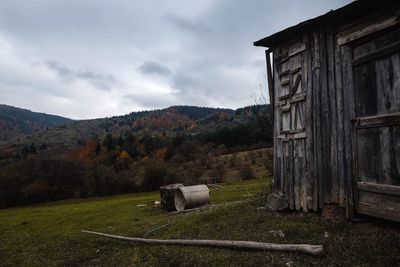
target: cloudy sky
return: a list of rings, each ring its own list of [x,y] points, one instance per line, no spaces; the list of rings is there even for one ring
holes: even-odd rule
[[[124,114],[134,111],[167,107],[173,105],[192,105],[235,108],[253,104],[260,95],[260,86],[266,91],[264,54],[263,49],[252,46],[252,42],[297,23],[347,4],[349,0],[168,0],[0,0],[0,103],[78,119],[93,118]]]

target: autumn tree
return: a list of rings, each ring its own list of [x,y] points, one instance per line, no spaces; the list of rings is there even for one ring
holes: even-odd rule
[[[37,202],[44,201],[49,199],[50,195],[51,188],[49,186],[45,181],[41,180],[36,180],[31,183],[25,186],[21,191],[24,195],[24,197],[32,202]]]
[[[101,147],[97,140],[93,138],[87,141],[85,145],[79,152],[79,156],[81,160],[91,159],[95,157],[101,151]]]
[[[123,150],[120,154],[120,156],[118,156],[122,159],[125,159],[130,157],[129,153],[127,151]]]
[[[119,136],[116,141],[116,144],[121,148],[122,148],[124,144],[124,140],[122,136]]]
[[[167,175],[167,169],[165,163],[159,160],[154,160],[149,162],[148,162],[144,170],[144,177],[143,183],[142,185],[145,190],[158,190],[160,186],[164,183],[164,180]]]
[[[105,150],[110,151],[115,148],[115,143],[111,134],[110,133],[106,135],[104,139],[102,145],[103,143],[103,146],[107,149]]]

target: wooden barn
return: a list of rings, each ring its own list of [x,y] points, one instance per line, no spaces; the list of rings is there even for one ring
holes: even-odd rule
[[[400,222],[400,22],[400,0],[358,0],[344,7],[286,29],[255,42],[255,46],[267,47],[266,56],[270,98],[274,117],[274,186],[276,193],[286,197],[291,210],[318,211],[328,204],[337,204],[346,209],[346,213],[349,219],[356,213],[373,216]]]

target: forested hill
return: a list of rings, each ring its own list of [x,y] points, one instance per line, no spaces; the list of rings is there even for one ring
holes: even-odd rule
[[[231,115],[235,114],[235,111],[231,109],[215,108],[205,107],[185,106],[173,106],[169,108],[172,109],[176,111],[177,113],[188,116],[190,118],[195,120],[207,117],[208,116],[217,113],[222,113],[220,112],[226,113]]]
[[[64,117],[35,112],[28,110],[6,105],[0,104],[0,142],[9,140],[17,136],[25,135],[29,135],[41,130],[51,127],[68,124],[73,120]]]
[[[169,136],[174,136],[178,134],[187,134],[194,135],[215,130],[221,128],[227,128],[248,123],[255,119],[255,115],[260,113],[260,107],[266,108],[263,106],[251,106],[243,108],[237,110],[218,108],[187,106],[173,106],[165,109],[135,112],[125,115],[105,118],[86,120],[72,120],[56,116],[33,112],[26,110],[7,106],[3,106],[0,110],[0,127],[1,131],[0,146],[14,146],[18,145],[20,150],[23,146],[34,144],[39,146],[45,143],[48,148],[66,149],[76,147],[81,145],[91,138],[97,138],[102,139],[108,134],[115,136],[120,136],[130,132],[137,136],[145,134],[156,135],[162,134]]]

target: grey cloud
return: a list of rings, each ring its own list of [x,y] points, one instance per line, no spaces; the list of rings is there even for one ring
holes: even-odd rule
[[[139,94],[127,94],[123,96],[124,99],[126,103],[131,104],[139,105],[140,107],[148,109],[154,109],[155,107],[160,108],[168,107],[169,106],[178,104],[172,97],[164,96],[166,95],[150,93],[145,95]]]
[[[192,88],[197,84],[199,83],[199,79],[189,75],[183,72],[178,72],[172,77],[171,82],[172,87],[181,91],[181,92],[184,91],[188,90]]]
[[[75,107],[84,106],[82,117],[112,116],[115,111],[124,112],[128,109],[157,108],[172,104],[182,104],[207,106],[214,105],[236,108],[254,103],[253,98],[259,96],[258,83],[263,83],[264,93],[267,87],[265,74],[264,51],[251,45],[254,41],[306,19],[316,16],[351,2],[351,0],[280,0],[249,0],[243,1],[221,0],[149,0],[145,1],[51,0],[30,1],[18,0],[0,0],[0,83],[14,83],[16,89],[7,93],[7,101],[17,104],[21,94],[32,90],[39,101],[47,95],[61,94],[66,103],[73,102]],[[94,104],[92,108],[82,97],[82,90],[91,91],[98,88],[100,94],[89,94],[93,104],[109,99],[109,106],[101,110]],[[83,80],[90,84],[82,83],[77,91],[67,93],[68,81]],[[58,79],[51,78],[39,66],[56,72]],[[158,95],[149,89],[149,84],[164,90]],[[33,65],[29,75],[20,76],[28,69],[22,64]],[[135,72],[132,67],[138,62],[143,63]],[[70,108],[60,107],[60,115]],[[36,102],[37,106],[46,107],[46,103]],[[0,87],[0,97],[4,95]]]
[[[103,75],[95,73],[90,71],[86,71],[74,70],[58,62],[51,60],[46,60],[44,63],[46,67],[56,72],[58,76],[62,78],[67,82],[74,80],[79,79],[87,81],[97,88],[103,90],[111,90],[111,84],[115,82],[114,76],[110,75]]]
[[[169,14],[165,16],[166,20],[176,27],[181,30],[197,33],[202,33],[210,31],[210,28],[204,24],[200,22],[191,20],[175,14]]]
[[[51,69],[56,72],[60,77],[67,78],[71,78],[71,77],[73,74],[73,72],[67,67],[55,61],[49,60],[47,60],[43,63],[50,69]]]
[[[111,75],[105,75],[97,74],[93,72],[89,71],[78,71],[77,74],[77,76],[83,79],[94,80],[106,80],[112,82],[114,81],[114,77]]]
[[[167,76],[171,74],[171,70],[167,67],[159,63],[150,61],[147,61],[142,64],[142,65],[138,67],[138,70],[142,72],[144,74],[157,74],[165,76]]]

